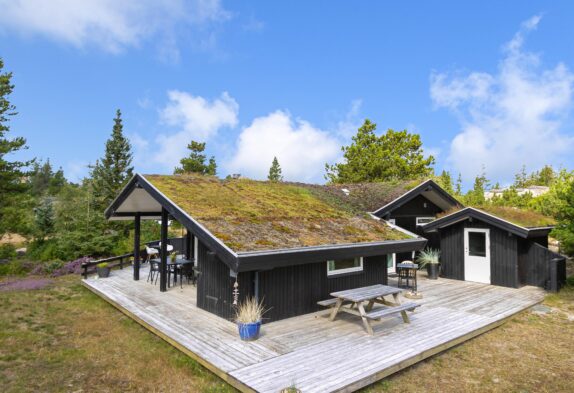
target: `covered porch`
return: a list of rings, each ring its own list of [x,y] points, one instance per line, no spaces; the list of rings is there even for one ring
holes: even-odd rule
[[[419,287],[425,298],[416,301],[422,305],[410,316],[411,324],[404,324],[400,316],[388,318],[373,326],[375,335],[370,336],[365,333],[360,319],[345,315],[331,322],[328,309],[321,311],[265,324],[262,329],[262,338],[253,342],[239,341],[236,324],[196,307],[195,286],[173,287],[164,295],[144,280],[147,265],[140,267],[141,280],[134,282],[130,269],[117,270],[107,279],[88,278],[82,282],[86,287],[153,332],[195,359],[226,381],[242,391],[275,392],[293,385],[305,392],[348,391],[359,389],[428,357],[452,347],[500,325],[515,314],[542,301],[544,296],[543,289],[527,286],[517,289],[447,279],[431,280],[421,277]],[[389,279],[389,285],[396,285],[395,279]]]

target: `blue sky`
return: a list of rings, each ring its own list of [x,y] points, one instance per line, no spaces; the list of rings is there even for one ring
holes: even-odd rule
[[[0,1],[0,54],[7,70],[13,71],[16,88],[12,100],[20,113],[12,124],[13,134],[26,136],[30,148],[24,155],[49,159],[75,181],[87,172],[86,166],[102,156],[116,108],[123,110],[124,128],[134,147],[136,171],[147,173],[169,173],[185,152],[185,145],[192,139],[207,141],[208,153],[217,157],[220,175],[236,173],[263,179],[274,155],[278,156],[287,180],[323,182],[324,163],[341,160],[340,146],[346,143],[365,117],[377,122],[379,131],[404,128],[421,134],[426,151],[437,156],[436,168],[462,173],[467,185],[484,165],[489,178],[508,183],[523,164],[532,171],[546,164],[574,168],[572,114],[574,73],[573,8],[572,2],[438,2],[271,2],[167,1],[55,0],[50,3],[32,0]]]

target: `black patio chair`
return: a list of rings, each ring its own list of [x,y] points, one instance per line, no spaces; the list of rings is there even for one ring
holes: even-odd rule
[[[194,271],[193,267],[194,267],[193,263],[186,263],[179,266],[178,267],[180,278],[180,287],[183,288],[183,278],[184,276],[187,280],[188,285],[190,282],[190,280],[193,285],[195,285],[195,278]]]
[[[148,282],[149,282],[151,278],[151,283],[155,285],[156,283],[157,285],[157,278],[159,277],[160,269],[160,261],[156,259],[149,259],[149,271],[147,281]],[[155,276],[155,284],[154,282],[154,275]]]

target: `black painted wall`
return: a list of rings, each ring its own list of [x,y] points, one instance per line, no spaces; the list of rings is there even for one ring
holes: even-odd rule
[[[519,268],[519,277],[521,285],[531,285],[535,286],[546,287],[549,276],[549,265],[550,259],[562,257],[539,244],[541,239],[537,238],[532,240],[526,239],[519,239],[518,246],[519,254],[518,258]]]
[[[509,287],[518,287],[520,283],[518,275],[518,244],[517,237],[496,227],[477,221],[471,222],[467,220],[439,230],[440,235],[441,253],[441,273],[443,277],[464,280],[464,228],[486,228],[490,229],[490,262],[491,284]]]
[[[198,268],[200,272],[197,283],[197,306],[202,309],[227,319],[233,319],[235,314],[233,306],[233,293],[235,278],[230,276],[230,269],[214,253],[209,251],[200,241],[198,244]],[[253,273],[249,272],[245,273],[240,273],[237,278],[239,285],[240,301],[248,296],[253,295]]]
[[[410,201],[391,212],[390,217],[395,219],[395,224],[409,231],[428,239],[427,248],[440,248],[440,238],[437,234],[429,233],[424,233],[421,228],[416,226],[416,217],[436,217],[438,214],[443,212],[443,210],[422,195],[419,195]],[[412,260],[412,253],[401,253],[397,254],[397,263],[407,260]]]
[[[265,305],[269,310],[266,314],[265,322],[273,321],[313,312],[322,309],[316,302],[330,298],[331,292],[377,284],[387,284],[387,277],[386,256],[365,257],[363,263],[363,271],[339,276],[327,276],[327,262],[322,262],[286,267],[259,272],[259,293],[260,299],[264,299]]]

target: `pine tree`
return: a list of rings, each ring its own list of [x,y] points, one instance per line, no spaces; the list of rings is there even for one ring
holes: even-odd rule
[[[459,172],[456,183],[455,188],[455,195],[460,196],[462,196],[462,177],[460,172]]]
[[[277,159],[277,157],[274,157],[272,164],[269,170],[268,179],[269,181],[274,182],[279,182],[283,180],[282,172],[281,168]]]
[[[483,169],[482,173],[476,177],[474,182],[473,189],[468,192],[465,197],[465,204],[472,206],[480,206],[484,204],[486,200],[485,201],[484,193],[489,184],[484,168]]]
[[[104,157],[100,160],[98,160],[92,169],[91,175],[96,206],[103,209],[115,198],[117,194],[125,184],[132,177],[133,171],[131,146],[128,140],[123,134],[123,127],[120,110],[118,109],[114,120],[114,124],[111,136],[106,142],[106,147]]]
[[[190,156],[180,159],[181,167],[176,167],[174,171],[175,174],[193,173],[197,173],[205,175],[216,175],[217,169],[217,165],[214,157],[212,156],[209,160],[208,164],[206,164],[206,155],[202,153],[205,151],[206,143],[203,143],[192,141],[187,147],[190,151]]]
[[[3,72],[4,64],[2,58],[0,58],[0,236],[8,231],[18,231],[22,223],[19,208],[23,205],[21,200],[26,198],[27,183],[22,181],[27,173],[27,168],[31,165],[33,161],[8,161],[8,155],[26,148],[26,140],[22,137],[9,138],[7,135],[10,130],[9,122],[11,118],[17,114],[15,106],[10,103],[9,96],[13,92],[14,86],[11,82],[12,72]]]
[[[54,232],[55,220],[55,215],[53,207],[53,201],[52,197],[46,197],[41,200],[39,205],[34,209],[35,223],[35,236],[37,240],[43,241],[46,237]]]
[[[437,180],[439,184],[444,190],[450,194],[454,194],[454,189],[452,179],[450,172],[443,170]]]
[[[376,125],[367,119],[352,139],[352,145],[341,147],[344,154],[344,162],[331,165],[326,164],[326,179],[333,183],[343,183],[368,182],[413,179],[432,175],[432,166],[435,160],[433,156],[425,157],[422,147],[422,142],[419,134],[411,134],[407,130],[399,131],[388,129],[386,133],[379,136],[375,135]]]

